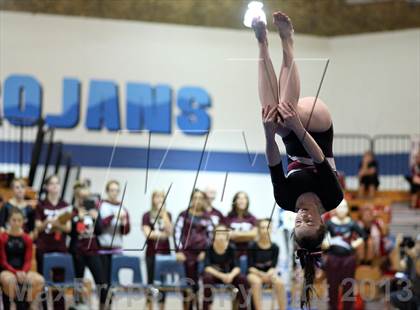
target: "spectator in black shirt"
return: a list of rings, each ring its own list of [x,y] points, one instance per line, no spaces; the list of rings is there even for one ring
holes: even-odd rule
[[[368,151],[364,153],[364,154],[361,162],[359,166],[359,171],[358,175],[359,179],[359,196],[363,196],[367,193],[370,198],[374,197],[379,186],[378,169],[378,164],[372,151]]]
[[[73,187],[75,200],[72,212],[69,252],[72,253],[76,279],[79,281],[84,278],[85,270],[88,267],[95,281],[100,302],[99,309],[106,309],[107,290],[106,286],[105,271],[102,265],[102,262],[98,254],[99,248],[98,236],[102,231],[102,222],[97,207],[98,203],[91,195],[88,187],[83,182],[76,182]],[[84,303],[82,294],[78,289],[74,291],[76,304]]]
[[[415,209],[416,208],[418,207],[418,202],[420,198],[420,150],[419,150],[414,157],[413,163],[412,163],[410,168],[411,172],[411,175],[406,177],[410,185],[411,201],[411,207]]]
[[[262,285],[266,284],[272,287],[276,294],[278,306],[280,310],[285,310],[287,297],[286,298],[284,285],[277,273],[276,267],[279,254],[279,248],[276,244],[271,242],[270,236],[271,230],[270,219],[262,219],[257,223],[258,230],[257,241],[252,243],[251,244],[248,250],[248,274],[247,278],[252,290],[252,294],[255,310],[262,310],[262,300],[261,295]]]
[[[205,257],[205,267],[203,277],[204,294],[203,301],[203,310],[208,310],[212,304],[213,288],[215,284],[221,284],[232,285],[238,289],[237,297],[238,307],[240,309],[248,309],[248,296],[249,286],[245,276],[240,273],[239,264],[235,257],[235,249],[234,245],[229,243],[229,229],[224,225],[218,225],[215,230],[213,242],[211,246],[207,249]]]

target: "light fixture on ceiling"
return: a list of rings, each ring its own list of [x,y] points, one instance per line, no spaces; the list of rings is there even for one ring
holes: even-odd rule
[[[258,18],[266,24],[267,24],[266,16],[265,13],[262,8],[263,8],[263,3],[258,1],[252,1],[248,4],[248,8],[244,16],[244,18],[243,22],[245,26],[251,28],[253,19]]]

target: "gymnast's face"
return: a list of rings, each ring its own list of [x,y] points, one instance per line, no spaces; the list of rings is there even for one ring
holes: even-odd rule
[[[271,233],[271,228],[270,221],[268,220],[261,220],[258,226],[258,233],[260,237],[269,237]]]
[[[26,188],[24,182],[22,181],[16,180],[14,181],[13,182],[13,187],[12,185],[14,196],[18,199],[24,199],[25,193]]]
[[[229,231],[227,227],[223,225],[218,225],[215,230],[214,233],[214,243],[216,243],[222,245],[222,244],[224,245],[228,244],[229,240]]]
[[[77,193],[75,196],[75,199],[78,206],[81,207],[83,206],[83,203],[85,199],[89,198],[90,193],[88,188],[81,188]]]
[[[15,212],[17,213],[14,213],[10,216],[9,221],[10,228],[15,230],[23,227],[23,222],[24,222],[22,214]]]
[[[363,157],[363,161],[368,163],[369,162],[373,160],[374,158],[374,156],[372,152],[370,151],[368,151],[364,153]]]
[[[369,227],[373,221],[374,220],[373,207],[372,205],[367,205],[362,208],[361,217],[361,221],[362,221],[364,225]]]
[[[297,212],[295,222],[295,233],[296,237],[300,238],[307,235],[311,235],[315,233],[319,229],[322,224],[322,220],[321,215],[319,210],[319,206],[320,202],[318,197],[312,193],[304,193],[297,199],[296,206]]]
[[[207,197],[210,204],[212,204],[216,197],[216,195],[217,193],[215,188],[209,186],[209,187],[206,188],[205,192]]]
[[[245,192],[241,192],[237,194],[235,201],[235,205],[238,211],[239,210],[244,211],[248,208],[249,200],[248,202],[248,197]]]
[[[159,191],[160,192],[155,192],[152,196],[152,206],[155,210],[159,209],[162,205],[164,201],[165,195],[164,193]]]
[[[208,202],[206,197],[205,197],[204,193],[200,191],[197,191],[193,194],[190,205],[194,212],[201,212],[205,210]]]
[[[107,190],[108,199],[112,202],[114,202],[118,200],[118,198],[120,191],[120,185],[115,182],[113,182],[109,184]]]
[[[58,178],[59,177],[54,176],[50,178],[47,184],[47,190],[48,194],[54,195],[58,195],[59,194],[61,189],[60,182]]]

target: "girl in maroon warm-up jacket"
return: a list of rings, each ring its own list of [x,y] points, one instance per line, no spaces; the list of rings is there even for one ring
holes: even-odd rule
[[[211,219],[206,210],[208,204],[208,200],[204,192],[196,189],[191,196],[190,203],[188,209],[180,213],[175,223],[174,236],[178,260],[183,261],[185,266],[186,275],[189,280],[193,295],[191,299],[194,302],[188,302],[184,293],[184,308],[188,309],[192,309],[194,303],[198,304],[198,295],[197,293],[199,288],[198,283],[199,278],[198,271],[198,263],[204,259],[206,249],[211,244],[213,228],[213,224]]]
[[[67,234],[70,233],[71,227],[70,219],[71,217],[71,207],[64,201],[60,198],[61,194],[61,186],[58,176],[52,175],[45,180],[45,190],[47,194],[45,199],[40,201],[37,206],[35,215],[36,221],[35,223],[38,236],[36,240],[37,249],[36,253],[37,269],[39,273],[43,273],[44,254],[56,252],[67,253],[66,238]],[[53,307],[56,310],[65,310],[65,300],[62,295],[57,290],[52,291]],[[54,281],[64,281],[64,271],[61,269],[53,269],[53,277]],[[46,303],[45,301],[42,308],[46,309]]]

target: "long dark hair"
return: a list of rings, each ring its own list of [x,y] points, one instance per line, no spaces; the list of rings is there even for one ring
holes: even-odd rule
[[[326,234],[327,229],[325,224],[321,224],[319,228],[314,235],[309,236],[305,236],[298,238],[294,232],[292,232],[292,236],[294,240],[297,245],[296,255],[300,262],[302,268],[304,272],[304,279],[302,288],[300,305],[303,310],[306,305],[310,310],[310,303],[313,296],[315,292],[313,286],[315,278],[316,267],[320,268],[321,260],[321,256],[322,252],[321,247],[322,242]]]
[[[207,202],[208,202],[208,200],[207,196],[205,192],[197,188],[195,188],[192,192],[190,196],[189,205],[188,203],[188,208],[189,210],[192,206],[193,198],[196,193],[201,193],[203,195],[203,199]]]
[[[249,206],[249,197],[247,193],[243,191],[238,191],[234,196],[232,200],[232,206],[231,210],[228,215],[229,216],[237,216],[238,214],[236,207],[237,201],[239,197],[240,194],[244,194],[247,200],[247,204],[244,214],[246,216],[250,213],[248,212]]]

